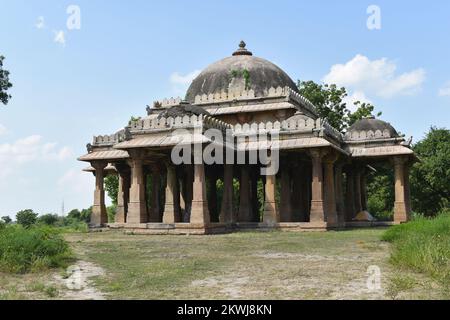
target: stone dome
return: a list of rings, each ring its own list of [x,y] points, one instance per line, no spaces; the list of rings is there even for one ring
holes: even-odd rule
[[[399,137],[399,135],[395,128],[389,123],[372,117],[368,117],[357,121],[351,126],[348,128],[346,136],[349,137],[353,136],[352,132],[353,133],[365,131],[365,132],[370,131],[374,132],[379,131],[383,132],[383,137],[389,136],[390,137]]]
[[[202,71],[198,77],[194,79],[187,92],[186,96],[186,100],[193,103],[197,95],[210,94],[223,91],[236,90],[240,91],[253,89],[256,96],[261,96],[265,90],[271,87],[289,87],[298,93],[298,88],[294,82],[284,71],[274,64],[264,59],[253,56],[253,54],[245,48],[246,44],[241,40],[239,48],[233,55],[212,64]]]

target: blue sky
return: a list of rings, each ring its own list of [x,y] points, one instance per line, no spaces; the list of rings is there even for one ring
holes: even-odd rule
[[[92,203],[93,177],[79,171],[87,165],[76,161],[76,157],[84,153],[86,144],[96,134],[112,133],[125,125],[130,116],[144,115],[146,105],[157,99],[179,95],[186,89],[192,76],[209,64],[231,54],[242,38],[254,54],[276,63],[294,79],[336,82],[347,87],[352,97],[362,98],[373,103],[383,114],[382,119],[390,122],[402,133],[420,140],[431,125],[449,127],[450,109],[450,43],[448,39],[450,28],[450,1],[443,1],[251,1],[53,1],[0,0],[0,54],[6,57],[5,66],[11,73],[13,99],[7,107],[0,106],[0,215],[14,215],[20,209],[31,208],[40,213],[60,212],[63,199],[66,209],[87,207]],[[381,30],[369,30],[366,25],[368,5],[377,5],[381,11]],[[66,23],[69,16],[66,11],[70,5],[78,5],[81,13],[81,29],[68,30]]]

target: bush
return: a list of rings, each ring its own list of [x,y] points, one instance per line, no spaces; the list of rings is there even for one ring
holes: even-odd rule
[[[39,271],[45,269],[66,266],[68,260],[72,257],[70,249],[67,243],[56,229],[44,226],[27,228],[17,225],[12,226],[6,226],[0,233],[0,271],[16,273],[24,273],[32,271]]]
[[[53,226],[57,224],[57,223],[60,219],[58,215],[54,214],[47,214],[40,216],[38,219],[38,223],[50,226]]]
[[[416,271],[428,274],[440,280],[449,279],[450,275],[450,211],[448,208],[436,218],[432,219],[417,216],[414,221],[404,224],[395,226],[386,231],[382,239],[393,244],[393,250],[391,256],[391,262],[398,266],[410,268]]]
[[[37,222],[37,218],[38,214],[34,213],[33,210],[29,209],[25,210],[23,210],[18,212],[16,215],[16,219],[17,223],[21,225],[26,228],[28,228],[35,224]]]
[[[0,219],[6,224],[8,224],[12,223],[12,219],[8,216],[4,216]]]

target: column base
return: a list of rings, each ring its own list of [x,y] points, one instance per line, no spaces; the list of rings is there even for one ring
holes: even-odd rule
[[[146,203],[144,202],[130,202],[128,208],[127,223],[143,223],[147,222],[147,210]]]
[[[280,220],[279,214],[276,209],[276,203],[274,202],[265,202],[264,206],[263,223],[267,225],[272,225],[278,223]]]
[[[173,204],[169,204],[165,207],[163,217],[163,223],[167,224],[176,223],[180,222],[179,214],[173,210],[174,205]]]
[[[190,218],[190,223],[193,224],[208,224],[210,221],[208,205],[209,204],[205,201],[192,201],[191,213]]]
[[[394,222],[398,223],[402,223],[410,221],[409,220],[410,213],[407,207],[405,202],[395,202],[394,205]]]
[[[106,207],[102,205],[94,205],[92,208],[92,212],[91,217],[90,224],[96,226],[104,225],[104,224],[108,223],[108,219],[107,214]]]
[[[325,222],[324,204],[322,200],[312,200],[311,203],[310,218],[310,222]]]

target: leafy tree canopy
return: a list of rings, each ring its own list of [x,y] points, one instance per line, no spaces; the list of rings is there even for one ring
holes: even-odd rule
[[[28,228],[36,224],[38,215],[37,213],[30,209],[26,209],[26,210],[19,211],[16,215],[16,222],[26,228]]]
[[[9,101],[11,97],[7,92],[12,86],[12,85],[9,81],[9,71],[3,69],[3,62],[5,58],[4,57],[0,55],[0,102],[6,105]]]
[[[413,146],[413,149],[420,160],[420,162],[415,163],[411,171],[411,189],[413,205],[414,210],[427,215],[433,215],[445,208],[450,207],[450,130],[443,128],[439,128],[431,127],[425,138]]]
[[[373,115],[374,107],[372,104],[358,101],[355,102],[356,111],[352,112],[348,109],[345,100],[347,96],[347,90],[343,87],[339,88],[334,84],[319,84],[311,81],[298,81],[298,86],[300,94],[304,96],[314,104],[320,117],[326,119],[331,126],[342,132],[356,121],[365,117]],[[381,111],[375,115],[377,116],[381,116]]]

